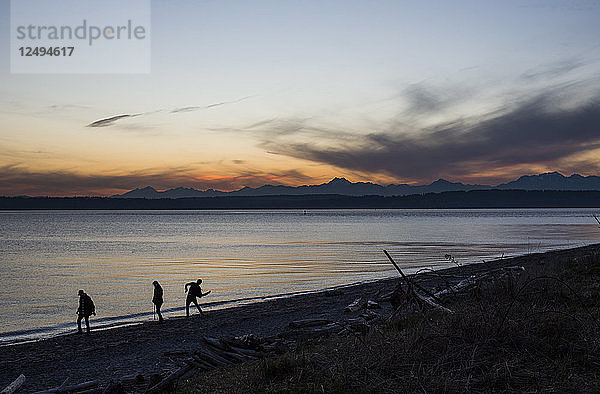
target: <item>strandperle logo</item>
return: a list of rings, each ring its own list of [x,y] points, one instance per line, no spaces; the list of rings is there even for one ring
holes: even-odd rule
[[[151,1],[145,0],[11,0],[11,72],[23,74],[36,73],[92,73],[96,74],[117,73],[150,73],[151,32],[150,25]]]
[[[141,40],[146,39],[146,28],[141,25],[134,25],[133,20],[128,20],[126,25],[110,26],[104,26],[88,25],[88,21],[84,19],[81,25],[75,27],[69,26],[41,26],[37,25],[19,26],[16,27],[16,38],[19,40],[74,40],[85,40],[91,46],[95,41],[100,39],[111,40],[118,40],[125,39],[130,40],[134,39]]]

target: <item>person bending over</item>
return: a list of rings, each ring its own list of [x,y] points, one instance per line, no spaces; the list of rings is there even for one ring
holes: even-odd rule
[[[187,292],[186,303],[186,316],[189,317],[189,308],[191,303],[194,303],[198,310],[201,315],[203,313],[197,302],[197,297],[203,297],[202,291],[200,285],[202,283],[202,279],[199,279],[195,282],[190,282],[185,285],[185,291]],[[188,289],[189,286],[189,291]]]

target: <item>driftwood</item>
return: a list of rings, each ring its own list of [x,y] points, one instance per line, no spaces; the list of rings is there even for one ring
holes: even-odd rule
[[[81,391],[77,391],[77,394],[102,394],[103,392],[104,391],[100,388],[96,387],[97,388],[93,388]]]
[[[387,251],[383,249],[383,251],[393,265],[400,274],[407,286],[406,290],[402,289],[402,284],[398,283],[396,290],[391,294],[392,304],[395,309],[395,313],[399,311],[402,306],[407,305],[415,304],[420,307],[424,305],[427,305],[435,309],[448,313],[453,313],[453,311],[439,304],[431,292],[412,280],[406,276]],[[424,295],[415,290],[415,287],[423,292],[429,295]]]
[[[194,367],[187,365],[173,372],[168,376],[155,385],[150,388],[145,392],[149,393],[156,393],[166,388],[170,385],[175,382],[185,374]]]
[[[204,370],[210,370],[215,368],[215,366],[214,365],[209,363],[203,359],[199,357],[194,356],[193,359],[196,363],[200,366],[199,369]]]
[[[203,369],[204,369],[204,365],[200,363],[196,360],[192,358],[184,360],[185,363],[194,368]]]
[[[204,348],[206,349],[201,349],[195,352],[195,356],[202,358],[209,362],[218,367],[231,365],[232,363],[223,357],[214,352],[209,350],[209,348]]]
[[[171,356],[188,356],[190,352],[186,351],[167,351],[161,353],[161,356],[166,356],[164,357]]]
[[[21,374],[20,374],[17,379],[16,379],[1,391],[1,394],[12,394],[19,390],[26,380],[25,375]]]
[[[517,272],[526,270],[523,266],[511,266],[492,270],[482,273],[470,276],[453,285],[447,287],[436,292],[435,295],[438,299],[442,297],[471,291],[480,287],[484,282],[491,281],[497,281],[511,276]]]
[[[289,325],[292,328],[301,328],[308,327],[321,326],[323,325],[332,323],[332,321],[327,319],[305,319],[301,320],[298,320],[290,322]]]
[[[361,297],[359,297],[345,308],[344,311],[347,312],[355,312],[363,308],[363,302]]]
[[[234,346],[230,345],[230,350],[234,352],[239,354],[256,358],[260,358],[264,355],[260,352],[250,349],[241,348]]]
[[[202,339],[207,345],[218,349],[227,350],[229,349],[229,345],[227,343],[215,338],[214,338],[203,336]]]
[[[95,381],[90,381],[78,384],[67,386],[66,383],[68,383],[68,379],[60,386],[55,388],[37,392],[33,394],[49,394],[60,393],[81,392],[98,386],[98,382],[94,380]]]
[[[376,301],[370,300],[368,301],[367,302],[367,308],[370,309],[379,309],[382,307]]]
[[[125,393],[125,391],[122,384],[117,382],[111,381],[110,381],[103,391],[103,394],[118,394]]]

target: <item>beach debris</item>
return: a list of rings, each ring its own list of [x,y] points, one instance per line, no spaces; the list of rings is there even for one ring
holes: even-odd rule
[[[106,387],[102,392],[104,394],[122,394],[126,393],[126,392],[122,384],[118,382],[110,381],[108,385]]]
[[[164,379],[158,382],[158,383],[146,390],[146,393],[156,393],[161,391],[177,381],[193,368],[191,365],[186,365],[173,372]]]
[[[187,351],[166,351],[161,353],[161,356],[167,357],[170,356],[184,356],[189,355],[189,352]]]
[[[320,326],[328,324],[333,323],[333,321],[325,319],[305,319],[301,320],[298,320],[290,322],[289,325],[292,328],[300,328],[309,327]]]
[[[414,312],[422,311],[426,307],[448,313],[455,313],[441,303],[448,297],[465,294],[482,289],[486,284],[490,284],[505,280],[509,286],[519,273],[526,269],[521,266],[515,266],[503,267],[470,276],[452,284],[448,277],[428,268],[420,270],[410,277],[406,276],[387,251],[382,250],[400,274],[401,278],[392,292],[379,297],[379,301],[389,301],[393,309],[392,318],[399,313]],[[419,280],[426,275],[432,275],[444,281],[446,286],[431,291],[419,284]]]
[[[372,300],[368,300],[366,305],[368,309],[381,309],[381,304],[380,306],[378,302]]]
[[[362,301],[362,297],[360,297],[356,299],[343,310],[346,312],[356,312],[361,309],[363,308],[364,304]]]
[[[80,393],[97,387],[99,383],[95,380],[72,385],[68,385],[69,379],[67,378],[61,385],[55,388],[42,391],[35,392],[34,394],[44,394],[67,393]]]
[[[184,356],[181,367],[171,372],[163,379],[159,377],[152,380],[145,393],[155,393],[169,389],[178,381],[186,379],[199,371],[205,371],[228,366],[244,362],[257,360],[271,354],[281,353],[284,340],[280,338],[261,338],[252,334],[237,337],[220,339],[206,336],[202,337],[202,346],[192,352],[180,351],[164,352],[163,355],[176,356]]]
[[[21,374],[17,377],[17,378],[0,392],[2,394],[12,394],[19,390],[23,384],[24,384],[26,379],[25,375]]]
[[[377,319],[381,317],[379,313],[373,311],[373,310],[368,309],[359,315],[362,317],[362,318],[369,322],[375,319]]]
[[[439,299],[452,295],[457,295],[464,294],[478,290],[486,283],[495,283],[501,280],[514,279],[518,273],[526,269],[522,266],[509,266],[487,271],[483,273],[472,275],[460,281],[454,285],[449,285],[444,288],[439,290],[434,293],[435,297]]]
[[[405,309],[412,311],[415,309],[422,310],[425,305],[447,313],[453,313],[453,311],[439,304],[438,299],[430,291],[426,289],[417,282],[408,278],[396,263],[391,256],[386,250],[382,250],[400,274],[406,285],[406,290],[404,289],[401,281],[399,281],[390,298],[390,301],[394,310],[393,316]],[[420,290],[424,294],[419,293]]]
[[[344,294],[344,292],[340,289],[328,289],[330,290],[325,290],[323,293],[324,296],[329,297],[340,296]]]

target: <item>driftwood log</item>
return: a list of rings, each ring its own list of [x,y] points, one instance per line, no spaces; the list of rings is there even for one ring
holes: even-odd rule
[[[387,251],[383,250],[384,253],[399,273],[406,284],[406,290],[403,289],[401,281],[397,286],[391,296],[391,301],[396,313],[404,306],[414,306],[421,308],[425,305],[447,313],[453,313],[453,311],[439,304],[434,295],[428,290],[406,276]],[[424,295],[417,291],[419,290],[428,295]]]
[[[504,267],[478,274],[470,276],[458,282],[457,284],[448,286],[446,288],[439,290],[435,293],[436,298],[442,298],[449,295],[453,295],[468,292],[481,287],[483,283],[491,281],[496,281],[512,277],[517,273],[526,269],[522,266],[511,266],[509,267]]]
[[[347,312],[356,312],[361,309],[362,309],[365,303],[363,302],[362,297],[359,297],[350,304],[344,309],[346,313]]]
[[[59,386],[55,388],[37,392],[33,394],[43,394],[66,393],[81,392],[97,387],[99,383],[95,380],[73,385],[67,385],[68,379]]]
[[[2,394],[12,394],[19,390],[24,383],[26,379],[25,375],[21,374],[17,377],[17,378],[0,392]]]
[[[290,328],[300,328],[309,327],[320,326],[328,324],[333,323],[333,321],[326,319],[305,319],[301,320],[296,320],[289,323]]]
[[[174,383],[185,374],[194,368],[189,365],[185,365],[185,366],[173,372],[164,379],[155,385],[149,388],[146,392],[149,393],[157,393],[166,388],[173,383]]]

